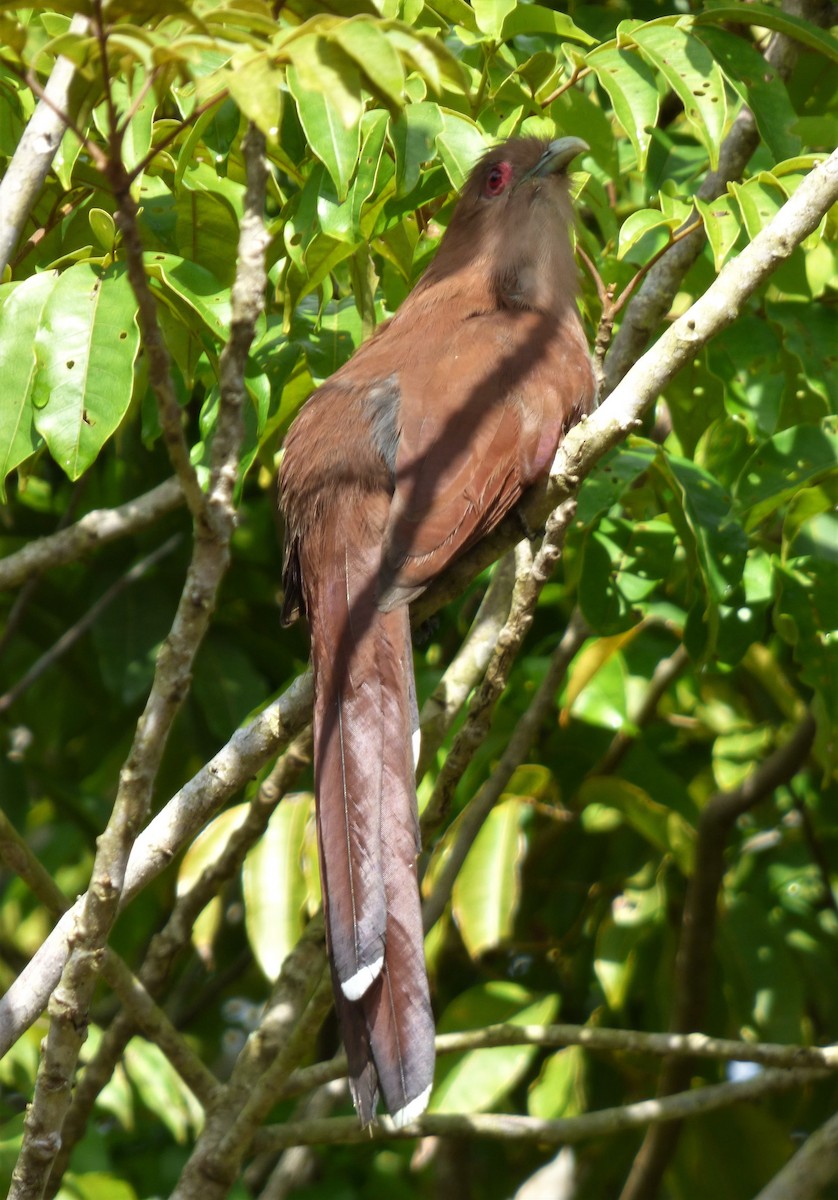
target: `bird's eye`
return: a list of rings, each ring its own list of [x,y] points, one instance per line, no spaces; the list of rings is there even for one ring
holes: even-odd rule
[[[484,190],[484,195],[491,198],[500,195],[506,187],[512,174],[512,170],[510,164],[506,162],[502,162],[491,167],[487,175]]]

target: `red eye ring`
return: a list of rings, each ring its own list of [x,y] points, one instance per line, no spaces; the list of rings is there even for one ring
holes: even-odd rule
[[[484,189],[484,196],[491,198],[498,196],[504,191],[512,175],[511,165],[505,161],[491,166],[487,174]]]

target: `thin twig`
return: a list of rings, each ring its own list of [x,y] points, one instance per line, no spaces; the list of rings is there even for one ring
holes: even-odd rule
[[[435,1043],[437,1055],[519,1045],[529,1045],[543,1048],[580,1047],[590,1052],[618,1055],[645,1055],[753,1063],[772,1068],[810,1068],[838,1072],[838,1044],[820,1047],[744,1041],[711,1037],[701,1033],[680,1034],[658,1033],[584,1025],[562,1024],[539,1026],[499,1024],[475,1029],[437,1035]],[[288,1080],[282,1092],[283,1097],[292,1097],[319,1087],[328,1082],[345,1077],[347,1070],[345,1054],[326,1061],[300,1068]]]
[[[31,542],[0,561],[0,591],[14,588],[52,568],[75,562],[111,542],[139,533],[154,525],[163,517],[183,504],[183,493],[176,479],[168,479],[145,494],[114,508],[92,510],[74,524]]]
[[[125,590],[144,576],[160,561],[174,550],[181,540],[181,534],[175,534],[155,550],[136,563],[92,604],[89,610],[54,643],[7,692],[0,696],[0,715],[8,710],[42,674],[51,668],[95,623],[101,615]]]
[[[458,823],[456,838],[446,853],[442,867],[436,878],[433,891],[423,904],[423,920],[427,930],[441,917],[463,863],[480,830],[508,784],[515,770],[521,765],[530,749],[539,729],[554,706],[556,694],[575,655],[590,632],[580,614],[575,611],[552,657],[547,671],[526,711],[519,720],[499,762],[464,811]]]

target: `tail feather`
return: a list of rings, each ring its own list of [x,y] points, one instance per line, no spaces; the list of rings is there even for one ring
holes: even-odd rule
[[[387,913],[385,961],[381,980],[365,1008],[372,1052],[384,1100],[396,1124],[405,1124],[426,1107],[434,1073],[434,1026],[424,954],[424,941],[417,874],[417,854],[421,848],[414,778],[412,734],[415,723],[415,701],[408,611],[403,608],[378,616],[382,629],[379,664],[384,694],[391,700],[382,710],[386,725],[381,831],[383,876]]]
[[[359,998],[382,970],[386,927],[386,906],[381,859],[381,782],[383,755],[383,728],[378,714],[381,707],[381,682],[377,673],[374,624],[377,615],[363,592],[356,597],[348,572],[318,589],[318,604],[312,611],[315,688],[315,776],[321,868],[332,959],[341,989],[351,1001]]]
[[[319,580],[315,604],[310,604],[315,682],[315,764],[320,856],[327,929],[338,1015],[347,1052],[353,1100],[364,1125],[374,1119],[379,1093],[396,1122],[404,1124],[425,1109],[434,1074],[434,1027],[425,962],[416,859],[420,847],[412,743],[416,714],[408,615],[404,607],[385,614],[376,609],[377,548],[365,559],[355,542],[352,561],[335,580]]]

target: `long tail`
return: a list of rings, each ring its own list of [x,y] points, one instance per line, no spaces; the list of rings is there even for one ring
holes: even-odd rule
[[[396,1124],[405,1124],[425,1109],[434,1075],[434,1027],[426,972],[416,864],[419,842],[411,735],[415,726],[411,645],[406,608],[381,614],[375,604],[379,549],[373,542],[366,554],[353,538],[352,561],[335,562],[334,577],[319,579],[310,609],[315,680],[315,771],[320,859],[328,939],[337,1009],[348,1057],[353,1098],[363,1124],[374,1119],[379,1092]]]

